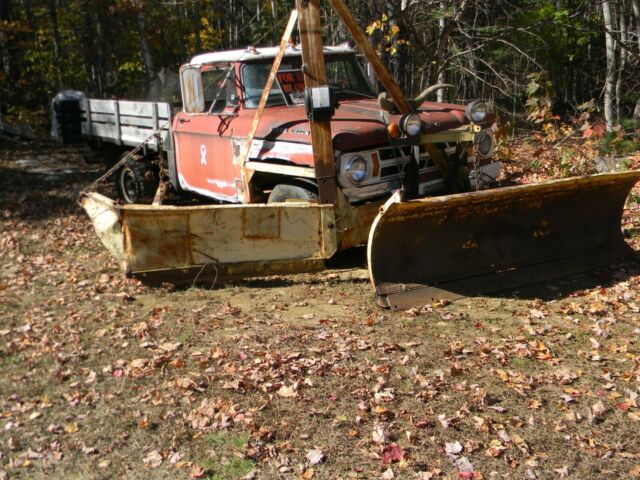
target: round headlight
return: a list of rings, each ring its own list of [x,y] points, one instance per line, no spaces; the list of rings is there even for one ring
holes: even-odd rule
[[[489,156],[493,145],[493,138],[491,134],[486,131],[478,133],[476,140],[477,150],[480,155],[484,157]]]
[[[349,159],[346,164],[345,170],[346,174],[350,181],[355,183],[359,183],[363,181],[367,176],[367,172],[368,168],[366,160],[359,156],[356,156]]]
[[[483,101],[476,101],[469,103],[466,109],[466,114],[469,119],[474,123],[480,123],[485,120],[486,116],[490,112],[490,108],[488,103]]]
[[[410,136],[414,136],[419,134],[422,128],[422,122],[418,114],[410,114],[403,117],[400,122],[400,126],[402,130],[406,135]]]

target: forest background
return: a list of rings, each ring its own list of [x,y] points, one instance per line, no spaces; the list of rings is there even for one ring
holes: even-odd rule
[[[440,91],[438,100],[463,101],[480,98],[492,99],[505,124],[519,125],[527,121],[542,125],[558,120],[583,122],[589,116],[589,131],[594,119],[603,118],[608,131],[637,130],[640,107],[640,0],[516,0],[512,1],[454,0],[349,0],[349,7],[407,93],[414,95],[431,83],[454,83],[456,90]],[[24,121],[47,112],[51,97],[63,89],[78,89],[93,97],[145,99],[177,74],[179,66],[198,52],[277,44],[294,1],[286,0],[5,0],[0,3],[0,111],[5,117]],[[326,0],[322,2],[325,43],[338,44],[350,39]]]

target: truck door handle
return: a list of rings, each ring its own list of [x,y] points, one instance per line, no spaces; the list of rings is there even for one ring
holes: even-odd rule
[[[181,117],[180,119],[179,117],[179,123],[186,123],[190,122],[190,119],[189,118],[185,118]]]

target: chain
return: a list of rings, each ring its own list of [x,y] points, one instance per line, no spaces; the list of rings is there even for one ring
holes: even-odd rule
[[[115,173],[120,167],[142,149],[152,138],[156,137],[159,147],[162,143],[161,136],[161,132],[165,125],[164,125],[155,131],[136,147],[120,159],[106,172],[80,192],[79,198],[86,196],[88,192],[93,191],[97,185],[98,185]]]
[[[474,160],[473,165],[475,181],[475,190],[477,191],[482,189],[481,180],[482,177],[479,173],[480,164],[479,157],[479,149],[478,144],[474,138],[473,145],[473,156]]]

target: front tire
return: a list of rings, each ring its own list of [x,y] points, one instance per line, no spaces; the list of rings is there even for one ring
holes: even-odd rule
[[[314,191],[310,189],[314,188],[311,185],[305,186],[294,184],[278,184],[273,189],[269,195],[267,203],[276,203],[285,202],[289,200],[301,200],[311,202],[317,202],[319,199],[319,195]]]
[[[120,198],[125,204],[148,203],[152,201],[159,184],[159,169],[157,165],[138,156],[131,156],[116,173],[116,189]],[[127,151],[124,155],[128,155]]]

